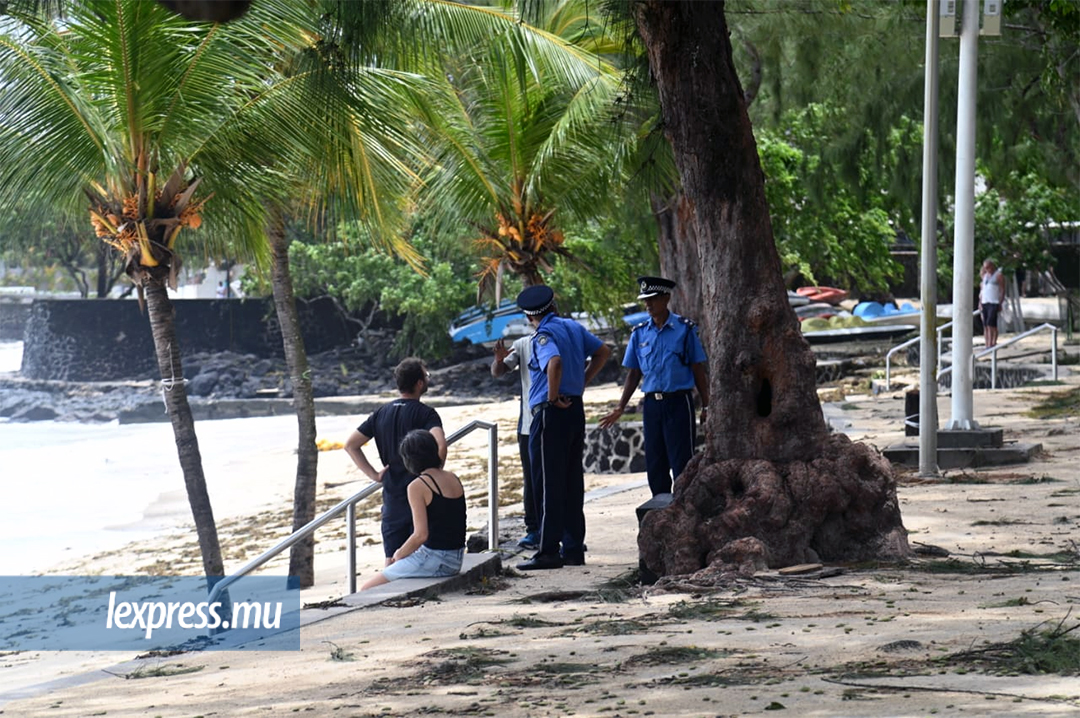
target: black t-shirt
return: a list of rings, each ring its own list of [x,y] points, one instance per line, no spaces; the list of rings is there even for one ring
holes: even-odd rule
[[[389,484],[384,483],[384,493],[389,487],[392,492],[404,494],[404,488],[412,476],[405,467],[399,455],[398,448],[403,438],[412,430],[442,427],[442,423],[437,411],[416,399],[398,399],[374,411],[357,429],[362,434],[375,440],[380,459],[384,466],[388,466],[390,477],[393,481]],[[401,492],[395,492],[399,488],[403,488]],[[405,481],[404,487],[400,484]]]

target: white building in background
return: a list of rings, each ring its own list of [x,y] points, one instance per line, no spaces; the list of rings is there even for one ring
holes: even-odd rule
[[[218,264],[211,264],[200,270],[193,270],[186,267],[182,270],[178,278],[178,286],[175,292],[170,290],[170,297],[174,299],[204,299],[227,298],[242,298],[243,294],[240,286],[245,269],[244,265],[235,265],[229,270],[220,269]],[[226,292],[226,281],[229,285]]]

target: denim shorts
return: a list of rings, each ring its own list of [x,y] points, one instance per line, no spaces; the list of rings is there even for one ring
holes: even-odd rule
[[[442,577],[454,575],[459,572],[462,564],[464,548],[452,550],[435,550],[422,545],[415,552],[383,569],[383,576],[390,581],[408,578]]]

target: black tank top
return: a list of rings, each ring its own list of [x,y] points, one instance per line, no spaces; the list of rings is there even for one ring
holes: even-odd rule
[[[426,473],[421,473],[420,478],[433,492],[432,500],[427,509],[429,535],[424,545],[433,550],[456,550],[465,547],[466,517],[466,504],[464,495],[451,499],[443,496],[435,480]]]

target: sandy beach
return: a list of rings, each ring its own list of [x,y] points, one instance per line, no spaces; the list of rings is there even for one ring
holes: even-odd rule
[[[812,716],[1080,715],[1080,676],[1026,675],[1005,664],[981,663],[1028,632],[1074,625],[1080,620],[1080,515],[1079,416],[1034,419],[1026,413],[1049,396],[1080,385],[1080,377],[1064,374],[1064,385],[975,392],[975,416],[981,423],[1006,427],[1006,441],[1040,442],[1045,450],[1029,465],[950,472],[931,482],[901,472],[899,494],[911,542],[941,547],[950,557],[920,557],[907,566],[843,566],[832,576],[782,577],[770,571],[721,590],[632,586],[630,582],[637,564],[635,507],[649,497],[643,474],[587,477],[587,491],[608,487],[587,504],[588,565],[529,575],[513,571],[468,591],[354,611],[304,627],[300,651],[191,653],[127,663],[134,655],[25,652],[0,656],[0,713],[13,716],[474,715],[755,715],[782,709]],[[288,533],[294,423],[285,418],[203,422],[197,425],[228,568],[237,567]],[[140,541],[51,564],[54,573],[199,573],[178,470],[174,479],[129,526],[153,529]],[[828,410],[842,418],[848,433],[881,448],[902,440],[903,395],[850,394]],[[501,515],[507,519],[520,511],[520,480],[513,431],[517,402],[440,408],[449,430],[477,417],[500,422]],[[482,529],[486,520],[486,436],[475,433],[451,449],[449,465],[466,480],[470,530]],[[344,525],[331,525],[317,536],[317,585],[303,593],[308,604],[344,594]],[[330,505],[363,485],[343,451],[320,455],[319,507]],[[374,500],[360,510],[360,574],[369,575],[381,562]],[[360,417],[319,419],[319,437],[342,441]],[[598,414],[619,395],[612,384],[587,392],[588,412]],[[941,416],[948,417],[949,397],[939,398]],[[284,556],[267,571],[284,573]]]

